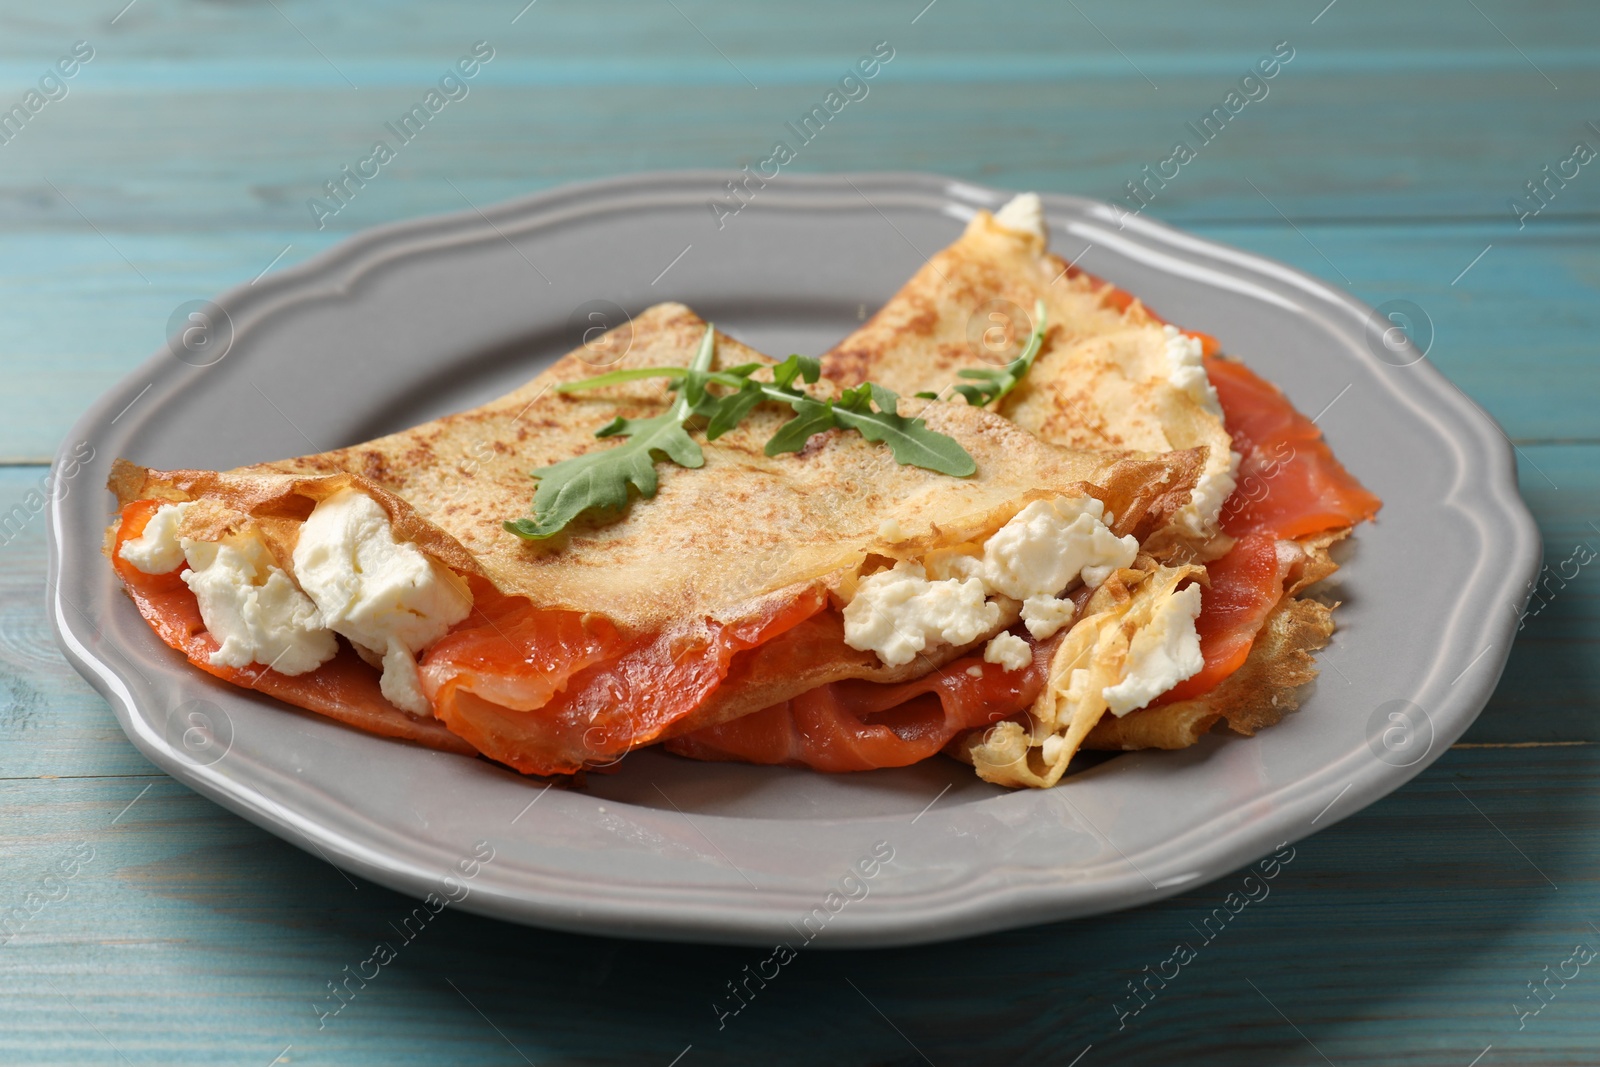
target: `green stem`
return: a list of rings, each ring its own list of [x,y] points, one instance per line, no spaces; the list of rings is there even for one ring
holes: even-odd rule
[[[715,351],[715,339],[714,326],[708,323],[700,345],[690,365],[682,372],[685,379],[689,373],[715,374],[708,371]],[[681,390],[671,410],[674,420],[681,424],[686,421],[691,411],[691,405],[686,390]]]

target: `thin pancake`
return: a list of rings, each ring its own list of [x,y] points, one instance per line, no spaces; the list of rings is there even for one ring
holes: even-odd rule
[[[1131,449],[1154,452],[1201,447],[1208,449],[1204,497],[1179,528],[1183,559],[1211,559],[1226,547],[1226,541],[1210,544],[1218,532],[1217,511],[1233,487],[1234,458],[1219,408],[1203,388],[1187,388],[1168,348],[1189,343],[1187,336],[1172,337],[1160,319],[1100,280],[1073,270],[1047,250],[1043,230],[1012,229],[980,210],[957,241],[934,255],[872,318],[822,357],[824,374],[846,386],[868,379],[903,393],[946,391],[963,368],[993,366],[1013,357],[1030,330],[1036,301],[1044,301],[1049,326],[1046,344],[1026,380],[998,404],[997,411],[1053,444],[1082,449]]]
[[[525,513],[535,485],[527,472],[615,443],[594,438],[594,430],[617,417],[647,418],[672,399],[659,381],[639,381],[582,394],[555,393],[554,386],[596,373],[579,349],[519,390],[482,407],[344,450],[227,471],[154,472],[122,464],[112,482],[122,505],[144,498],[207,500],[183,519],[183,534],[205,540],[246,523],[259,527],[278,561],[288,567],[297,530],[315,502],[350,484],[366,490],[382,504],[399,534],[474,581],[475,613],[424,655],[420,674],[437,716],[482,752],[527,772],[565,772],[610,759],[671,733],[716,723],[844,677],[902,681],[911,676],[837,642],[814,645],[812,669],[798,677],[765,670],[749,656],[837,610],[835,593],[873,559],[913,558],[939,547],[982,540],[1035,498],[1093,493],[1116,515],[1115,532],[1145,537],[1167,524],[1188,497],[1202,457],[1194,452],[1153,457],[1076,453],[1045,444],[1001,417],[957,403],[931,403],[921,413],[931,428],[958,439],[978,463],[975,476],[955,478],[896,463],[887,449],[849,433],[819,434],[801,453],[767,458],[762,447],[788,412],[763,408],[705,449],[703,469],[661,468],[659,494],[610,522],[582,520],[548,543],[527,543],[503,530],[501,523]],[[608,370],[689,363],[706,325],[682,305],[660,305],[633,319],[631,350]],[[718,337],[717,366],[771,361],[728,337]],[[929,657],[915,668],[923,674],[939,665]]]
[[[1242,732],[1276,721],[1282,708],[1294,706],[1290,690],[1316,674],[1308,651],[1326,643],[1332,616],[1293,597],[1309,573],[1320,579],[1336,569],[1326,550],[1358,521],[1373,517],[1380,503],[1336,462],[1319,433],[1281,394],[1237,363],[1215,358],[1216,342],[1200,334],[1208,379],[1218,377],[1210,397],[1166,357],[1174,332],[1136,299],[1048,254],[1042,227],[1008,210],[1008,225],[980,211],[955,243],[935,255],[873,318],[823,357],[825,373],[846,384],[870,378],[895,389],[940,391],[956,380],[960,368],[985,365],[982,328],[1001,300],[1022,309],[1044,299],[1050,326],[1047,344],[1027,379],[999,405],[1001,412],[1050,442],[1075,447],[1208,447],[1209,493],[1198,493],[1185,537],[1146,546],[1170,562],[1213,561],[1209,569],[1231,583],[1243,580],[1246,553],[1286,560],[1279,574],[1251,588],[1218,589],[1217,606],[1199,620],[1208,667],[1176,697],[1122,717],[1104,716],[1082,742],[1089,748],[1137,747],[1141,739],[1198,737],[1184,726],[1227,720]],[[1248,539],[1235,558],[1226,555],[1234,536]]]

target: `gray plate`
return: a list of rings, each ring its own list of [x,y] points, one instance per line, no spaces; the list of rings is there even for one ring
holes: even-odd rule
[[[1541,554],[1536,529],[1517,492],[1510,446],[1497,427],[1373,313],[1344,294],[1284,266],[1137,218],[1120,227],[1106,204],[1046,196],[1055,250],[1136,293],[1173,320],[1213,334],[1320,420],[1341,459],[1386,501],[1380,523],[1359,530],[1330,591],[1344,602],[1320,680],[1301,710],[1253,739],[1213,736],[1187,751],[1122,754],[1048,791],[1003,792],[952,761],[846,776],[684,761],[646,750],[577,791],[550,789],[490,764],[371,737],[210,679],[157,640],[120,590],[99,550],[111,500],[99,487],[116,455],[156,467],[220,468],[346,445],[485,401],[522,382],[579,341],[591,311],[679,299],[765,353],[820,352],[884,300],[979,207],[997,207],[1007,194],[928,176],[784,177],[721,225],[707,204],[724,192],[722,173],[645,175],[566,188],[492,208],[373,229],[312,260],[221,296],[181,343],[159,352],[79,420],[56,462],[87,441],[95,457],[55,494],[50,513],[51,616],[65,654],[107,698],[133,744],[167,772],[240,815],[346,869],[415,896],[442,890],[466,909],[521,922],[603,934],[755,944],[882,945],[936,940],[1135,906],[1217,877],[1356,811],[1412,778],[1466,729],[1492,693]]]

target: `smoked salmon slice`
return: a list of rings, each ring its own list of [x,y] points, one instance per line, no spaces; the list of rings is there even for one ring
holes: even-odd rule
[[[1242,666],[1263,623],[1282,597],[1283,587],[1277,549],[1277,538],[1270,532],[1254,532],[1239,539],[1228,553],[1207,565],[1209,584],[1202,594],[1202,609],[1195,623],[1205,664],[1200,672],[1183,681],[1153,702],[1158,705],[1199,696],[1209,691]]]
[[[823,610],[828,598],[818,588],[769,605],[746,619],[724,624],[709,619],[690,631],[648,635],[624,642],[609,622],[596,616],[528,610],[527,605],[484,616],[485,625],[465,624],[429,649],[420,668],[437,717],[485,754],[528,774],[566,773],[613,762],[634,748],[650,743],[703,704],[724,681],[738,653],[763,645]],[[550,620],[552,614],[571,615],[572,619]]]
[[[1237,487],[1221,509],[1223,531],[1238,538],[1229,553],[1207,565],[1210,582],[1196,624],[1205,663],[1202,670],[1153,702],[1157,705],[1198,697],[1210,691],[1243,664],[1262,625],[1283,596],[1283,579],[1276,542],[1348,527],[1374,517],[1382,504],[1337,461],[1315,424],[1294,408],[1282,392],[1238,361],[1208,355],[1204,363],[1223,410],[1225,426],[1241,458]]]
[[[1348,527],[1375,516],[1382,502],[1365,488],[1339,463],[1314,423],[1296,410],[1278,389],[1237,361],[1212,356],[1204,362],[1223,409],[1225,426],[1242,458],[1236,490],[1223,507],[1222,522],[1225,532],[1235,536],[1258,531],[1269,531],[1286,540],[1337,528]]]
[[[829,773],[906,766],[930,757],[965,730],[987,726],[1031,706],[1044,682],[1052,642],[1043,651],[1036,649],[1032,665],[1010,672],[972,653],[916,680],[894,684],[852,680],[822,685],[790,700],[743,717],[666,741],[668,750],[697,759],[805,767]]]

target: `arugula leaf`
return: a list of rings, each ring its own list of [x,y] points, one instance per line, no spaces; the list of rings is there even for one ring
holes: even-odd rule
[[[785,422],[767,443],[764,449],[766,456],[772,456],[800,451],[812,436],[838,425],[834,404],[803,397],[794,403],[795,417]]]
[[[654,496],[659,485],[654,467],[658,453],[685,468],[698,468],[704,465],[704,454],[683,426],[695,410],[685,388],[665,413],[647,419],[631,420],[618,417],[595,433],[597,437],[621,436],[628,439],[620,445],[568,459],[531,473],[540,480],[533,499],[532,517],[504,523],[505,529],[527,540],[543,540],[555,535],[581,515],[589,511],[618,512],[628,506],[630,486],[645,498]],[[710,324],[685,377],[690,382],[709,368],[714,350],[714,330]]]
[[[897,411],[898,398],[895,393],[874,383],[867,383],[845,392],[833,411],[839,425],[858,431],[869,441],[888,444],[897,462],[959,477],[970,475],[976,471],[975,461],[956,440],[928,429],[922,419],[902,416]],[[869,399],[881,409],[872,412]]]
[[[844,391],[837,400],[818,400],[801,389],[797,383],[815,384],[822,377],[820,360],[796,354],[777,364],[748,363],[716,371],[710,370],[715,335],[710,325],[691,365],[630,368],[559,386],[557,392],[570,393],[651,378],[663,378],[676,397],[667,413],[638,421],[617,417],[595,432],[597,437],[626,437],[624,444],[561,462],[532,473],[540,480],[533,502],[533,517],[505,523],[507,530],[529,540],[549,538],[586,511],[617,512],[628,506],[630,486],[646,499],[657,491],[655,464],[659,456],[691,469],[704,465],[704,454],[684,427],[692,415],[707,419],[706,440],[715,440],[738,425],[764,400],[788,405],[796,413],[769,438],[764,450],[768,457],[800,451],[814,434],[836,427],[854,430],[871,442],[887,444],[897,462],[962,478],[975,472],[976,463],[957,440],[929,429],[923,420],[899,414],[897,393],[871,382]],[[1024,374],[1042,340],[1042,324],[1023,358],[1008,366]],[[752,377],[761,369],[771,369],[771,382]],[[713,384],[732,391],[720,394],[710,391]]]
[[[773,367],[774,382],[779,390],[792,391],[793,383],[798,375],[806,384],[814,384],[819,380],[821,373],[821,360],[792,353],[787,359]]]
[[[984,406],[993,403],[1011,392],[1031,368],[1041,349],[1047,326],[1045,302],[1041,299],[1036,301],[1033,330],[1023,351],[1018,357],[1001,368],[965,368],[958,371],[958,377],[977,384],[954,384],[950,388],[974,406]]]
[[[892,416],[898,415],[898,395],[894,392],[885,387],[870,382],[865,384],[872,401],[883,412]]]
[[[575,382],[564,383],[556,387],[556,392],[562,393],[582,392],[637,380],[664,377],[682,379],[687,373],[687,367],[655,367],[629,368],[610,372]]]
[[[701,412],[709,418],[706,435],[708,441],[715,440],[739,424],[765,397],[760,383],[747,379],[737,392],[718,398],[712,398]]]

